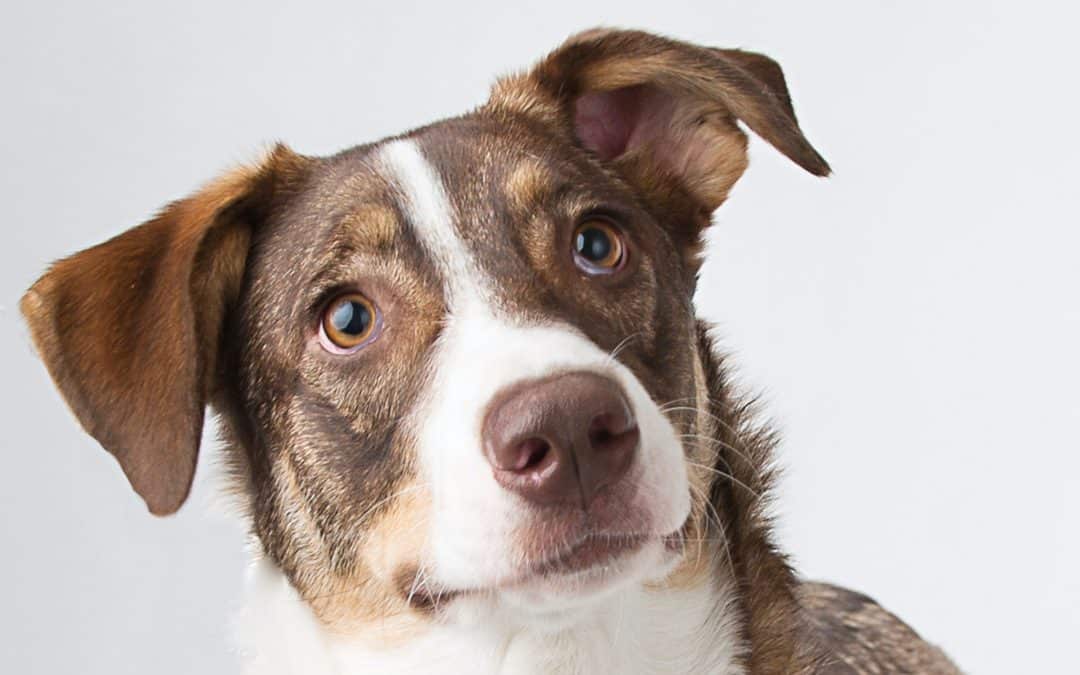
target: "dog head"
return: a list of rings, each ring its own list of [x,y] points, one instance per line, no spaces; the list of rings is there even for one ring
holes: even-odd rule
[[[302,157],[280,145],[258,165],[225,175],[137,228],[57,263],[25,296],[22,307],[48,370],[84,427],[114,456],[153,514],[168,514],[182,506],[192,481],[206,406],[219,413],[232,465],[262,547],[325,622],[343,625],[396,618],[409,623],[470,597],[531,612],[569,610],[626,585],[659,581],[692,559],[686,548],[705,511],[714,449],[698,440],[712,433],[692,302],[704,228],[747,165],[745,125],[813,175],[829,171],[799,130],[779,66],[760,54],[693,46],[638,32],[594,31],[574,37],[528,73],[500,80],[487,104],[467,115],[329,157]]]

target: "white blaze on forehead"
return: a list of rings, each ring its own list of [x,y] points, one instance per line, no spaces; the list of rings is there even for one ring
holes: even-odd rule
[[[456,228],[453,208],[446,194],[442,179],[436,170],[423,155],[414,140],[400,139],[389,142],[381,147],[377,155],[378,164],[386,176],[398,190],[402,201],[401,205],[416,237],[435,265],[444,282],[449,301],[456,305],[476,299],[485,285],[475,264]]]
[[[488,404],[498,392],[516,383],[557,373],[582,370],[604,374],[620,384],[631,402],[642,436],[640,457],[632,477],[651,517],[648,530],[666,534],[680,528],[690,510],[689,495],[681,447],[674,429],[633,374],[575,328],[562,322],[539,324],[517,321],[505,311],[493,311],[494,287],[483,274],[460,235],[442,179],[413,140],[401,139],[382,145],[375,158],[380,171],[398,191],[399,202],[409,225],[442,279],[449,309],[438,340],[433,349],[428,383],[410,415],[422,474],[430,485],[433,504],[425,571],[435,580],[453,588],[469,588],[513,575],[518,558],[515,534],[523,523],[533,523],[519,498],[506,492],[494,479],[482,448],[482,419]]]

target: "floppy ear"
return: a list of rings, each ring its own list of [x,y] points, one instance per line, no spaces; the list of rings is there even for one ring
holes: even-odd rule
[[[569,132],[576,142],[602,160],[648,196],[661,201],[671,198],[673,191],[694,201],[704,221],[725,199],[746,166],[746,138],[736,122],[744,124],[808,172],[823,177],[831,171],[823,158],[814,150],[799,128],[780,67],[768,57],[750,52],[700,47],[641,32],[597,29],[576,35],[541,61],[530,73],[502,80],[495,87],[489,105],[495,109],[543,117]]]
[[[191,196],[167,206],[157,217],[104,243],[57,262],[27,291],[20,305],[37,348],[56,385],[86,431],[117,459],[132,485],[154,515],[173,514],[185,501],[192,483],[203,424],[204,409],[212,389],[222,325],[227,309],[239,293],[252,229],[282,196],[284,183],[295,180],[307,161],[280,145],[259,166],[240,169],[219,178]]]

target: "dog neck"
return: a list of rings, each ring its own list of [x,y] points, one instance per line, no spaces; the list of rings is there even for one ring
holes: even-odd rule
[[[448,617],[398,646],[388,647],[368,643],[362,636],[350,637],[333,634],[322,626],[273,562],[261,558],[251,568],[248,583],[248,602],[240,619],[240,641],[247,675],[351,675],[355,673],[422,673],[433,675],[468,672],[478,675],[516,675],[613,672],[644,675],[650,673],[711,673],[731,675],[743,674],[744,652],[733,585],[710,579],[682,588],[629,587],[571,615],[524,620],[520,613],[467,602]]]

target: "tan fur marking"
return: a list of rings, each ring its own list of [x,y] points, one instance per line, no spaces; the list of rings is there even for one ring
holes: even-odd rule
[[[329,591],[309,599],[318,617],[331,632],[344,636],[360,636],[374,647],[389,648],[407,643],[431,625],[431,615],[411,606],[400,593],[395,575],[403,566],[416,566],[422,560],[426,541],[426,526],[430,519],[431,496],[425,484],[416,480],[397,491],[390,506],[370,529],[358,551],[359,569],[353,577],[328,579],[322,586]],[[423,569],[417,568],[417,585],[423,583]]]
[[[539,162],[535,160],[522,160],[510,172],[504,184],[504,190],[510,208],[525,217],[546,200],[551,191],[553,178],[550,171]]]
[[[359,247],[369,250],[377,250],[385,248],[393,244],[400,231],[400,225],[396,214],[390,209],[377,204],[365,204],[345,218],[342,223],[350,240],[354,242]]]
[[[561,124],[562,117],[558,102],[554,100],[538,86],[534,79],[524,74],[501,77],[492,88],[492,101],[498,101],[498,109],[516,114],[530,116],[553,125]]]

